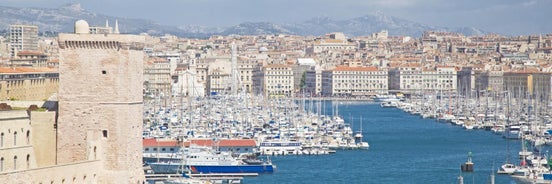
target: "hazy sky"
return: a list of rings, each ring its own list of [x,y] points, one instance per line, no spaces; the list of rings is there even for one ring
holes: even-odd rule
[[[269,21],[277,23],[287,22],[292,23],[304,21],[313,17],[324,16],[336,19],[343,19],[357,17],[380,10],[384,14],[435,26],[462,27],[468,26],[482,29],[487,31],[513,35],[518,34],[525,34],[552,33],[552,0],[414,0],[92,0],[82,1],[60,0],[1,0],[0,5],[6,6],[29,7],[42,7],[55,8],[68,3],[79,2],[85,10],[98,13],[129,18],[141,18],[150,19],[168,25],[189,25],[224,26],[233,25],[247,21]]]

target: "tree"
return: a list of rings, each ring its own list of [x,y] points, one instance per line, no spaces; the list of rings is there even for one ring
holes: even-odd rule
[[[301,92],[303,91],[306,86],[306,72],[307,71],[303,72],[300,83],[300,88]]]

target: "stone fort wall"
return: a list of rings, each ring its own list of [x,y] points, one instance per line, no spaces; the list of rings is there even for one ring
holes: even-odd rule
[[[143,69],[143,47],[144,37],[133,35],[117,35],[109,34],[101,35],[79,34],[59,34],[60,50],[60,77],[59,102],[58,137],[57,155],[58,163],[70,163],[86,160],[92,152],[98,160],[102,160],[102,168],[106,171],[99,176],[99,181],[103,180],[111,184],[115,178],[123,178],[124,183],[135,183],[143,180],[142,162],[140,157],[142,148],[141,141],[143,101],[142,93]]]

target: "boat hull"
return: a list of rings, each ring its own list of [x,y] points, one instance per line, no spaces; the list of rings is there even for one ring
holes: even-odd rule
[[[152,170],[155,174],[170,174],[181,173],[185,173],[185,167],[182,167],[182,165],[178,163],[150,163],[149,165]]]
[[[190,166],[190,170],[194,173],[272,173],[273,171],[273,166],[271,165],[241,165],[237,166]]]
[[[274,168],[272,164],[250,165],[194,165],[182,167],[182,165],[178,163],[151,163],[150,166],[153,172],[157,174],[166,174],[183,173],[181,168],[188,168],[193,174],[200,173],[204,173],[202,174],[209,173],[270,173],[274,172]]]
[[[511,132],[507,131],[505,132],[504,132],[502,137],[506,139],[520,139],[521,136],[520,136],[519,132]]]

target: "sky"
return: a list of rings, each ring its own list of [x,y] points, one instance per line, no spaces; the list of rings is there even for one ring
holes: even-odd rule
[[[235,25],[247,21],[251,22],[264,21],[279,23],[298,23],[316,17],[328,17],[338,20],[358,17],[378,11],[384,14],[433,26],[460,27],[475,27],[490,32],[511,35],[552,33],[552,0],[154,0],[88,0],[84,1],[66,0],[0,0],[0,6],[32,7],[56,8],[69,3],[80,3],[83,9],[91,12],[127,18],[140,18],[153,20],[162,24],[179,26],[184,25],[225,26]]]

